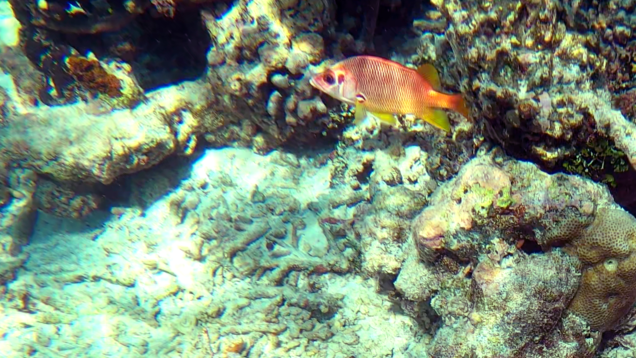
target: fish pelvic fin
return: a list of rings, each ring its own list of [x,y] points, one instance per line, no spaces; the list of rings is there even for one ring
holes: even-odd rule
[[[369,116],[373,117],[383,123],[393,126],[397,126],[398,123],[397,120],[393,114],[389,113],[371,112],[366,109],[362,103],[356,103],[355,108],[355,113],[354,124],[357,125],[361,124],[365,119]]]
[[[385,123],[392,126],[397,126],[398,123],[395,117],[392,113],[387,113],[369,112],[370,115],[378,119],[380,122]]]
[[[439,75],[435,67],[431,64],[423,64],[417,68],[417,72],[428,82],[435,91],[441,91],[441,83]]]
[[[446,112],[442,109],[426,108],[419,116],[420,118],[434,126],[447,132],[451,132],[451,126]]]
[[[363,106],[361,102],[357,102],[355,106],[355,111],[354,124],[357,125],[361,124],[364,121],[367,116],[367,112],[365,107]]]

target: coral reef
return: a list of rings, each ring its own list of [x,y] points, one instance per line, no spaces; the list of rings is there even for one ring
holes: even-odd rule
[[[304,78],[304,74],[323,60],[327,51],[323,36],[334,30],[328,20],[334,17],[332,2],[282,2],[241,0],[229,7],[221,1],[205,6],[195,1],[183,3],[169,11],[173,16],[154,18],[145,11],[152,5],[149,1],[129,2],[127,7],[112,10],[102,9],[74,15],[55,13],[67,9],[89,9],[87,3],[40,2],[41,8],[32,3],[12,2],[16,17],[22,25],[20,43],[1,47],[0,68],[8,70],[9,81],[1,81],[3,118],[1,152],[4,160],[47,176],[64,187],[79,181],[108,184],[123,174],[135,172],[154,165],[173,153],[191,153],[201,137],[216,147],[235,143],[264,153],[292,138],[301,142],[324,136],[330,122],[326,107]],[[159,40],[144,38],[143,30],[154,29]],[[140,44],[156,44],[151,48],[142,48]],[[177,36],[198,39],[185,41]],[[66,36],[76,32],[85,36]],[[160,8],[166,4],[152,3]],[[93,36],[99,32],[99,41]]]
[[[446,183],[435,192],[430,203],[413,222],[413,237],[423,263],[418,269],[428,273],[423,277],[434,277],[441,283],[436,285],[420,283],[415,289],[405,284],[413,279],[397,277],[396,287],[407,301],[431,300],[432,308],[447,322],[462,322],[462,324],[444,324],[436,334],[432,347],[435,357],[454,357],[476,352],[477,356],[513,355],[551,352],[550,356],[591,357],[600,343],[600,332],[618,328],[622,319],[636,302],[636,293],[631,290],[634,274],[632,258],[636,248],[636,219],[615,205],[607,191],[589,181],[560,174],[550,175],[540,172],[535,165],[508,160],[494,153],[475,159],[465,166],[456,178]],[[404,274],[411,275],[415,264],[411,261]],[[529,249],[534,244],[545,252]],[[455,351],[447,351],[448,346],[457,347]]]
[[[16,17],[5,11],[1,0],[0,35],[0,293],[0,353],[13,356],[324,357],[617,357],[633,355],[636,321],[636,218],[618,206],[611,193],[623,204],[636,199],[629,189],[636,163],[633,116],[632,3],[613,0],[607,3],[530,1],[342,1],[202,0],[65,1],[11,2]],[[333,60],[354,54],[374,51],[408,66],[431,63],[441,70],[443,88],[467,95],[474,119],[449,114],[453,130],[450,135],[402,116],[394,129],[372,121],[342,129],[353,119],[353,109],[317,94],[305,78]]]
[[[483,3],[478,1],[454,2],[432,1],[450,24],[445,34],[456,60],[448,64],[462,75],[462,90],[474,105],[473,112],[485,134],[502,145],[508,152],[519,158],[529,158],[550,169],[577,155],[576,149],[584,147],[589,135],[605,136],[621,150],[632,167],[636,165],[635,125],[614,108],[612,98],[630,83],[632,43],[628,38],[634,27],[627,14],[633,6],[620,1],[611,1],[598,6],[583,2],[551,2],[497,1]]]
[[[630,287],[635,218],[615,206],[607,190],[589,180],[569,175],[543,173],[534,165],[513,160],[496,151],[479,153],[453,179],[440,184],[428,170],[436,157],[413,145],[394,155],[389,142],[401,138],[397,132],[381,147],[363,151],[344,144],[333,153],[307,158],[276,150],[264,157],[243,149],[208,150],[194,161],[171,162],[117,182],[130,199],[111,209],[111,217],[77,231],[70,222],[40,214],[35,235],[24,251],[32,258],[22,266],[16,279],[9,283],[2,304],[4,329],[14,333],[2,345],[3,352],[27,353],[34,350],[54,353],[75,342],[102,342],[99,354],[130,355],[219,355],[241,352],[249,356],[268,354],[279,356],[367,353],[370,358],[397,351],[407,355],[444,357],[514,355],[592,357],[600,344],[602,331],[621,328],[630,323],[623,318],[636,298]],[[108,319],[107,334],[84,335],[78,330],[93,325],[93,313]],[[38,227],[61,226],[46,238]],[[77,348],[78,355],[90,348]],[[18,328],[27,321],[30,328]]]

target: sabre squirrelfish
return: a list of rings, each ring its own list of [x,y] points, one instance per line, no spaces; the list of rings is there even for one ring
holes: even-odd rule
[[[447,115],[443,109],[452,109],[469,119],[469,113],[461,94],[447,94],[441,92],[441,86],[438,73],[433,66],[427,64],[420,66],[417,70],[406,67],[396,62],[374,56],[356,56],[344,60],[335,64],[321,73],[315,75],[309,80],[312,86],[336,99],[347,103],[356,107],[355,123],[361,122],[368,113],[386,123],[397,125],[394,115],[412,115],[448,132],[451,128]]]

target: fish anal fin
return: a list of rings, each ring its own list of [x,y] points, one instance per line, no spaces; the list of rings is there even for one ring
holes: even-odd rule
[[[429,64],[423,64],[417,68],[417,72],[431,85],[433,89],[437,91],[441,91],[441,83],[439,75],[437,71],[433,65]]]
[[[430,124],[447,132],[451,132],[451,128],[447,113],[444,110],[440,109],[427,108],[417,117],[419,117]]]
[[[397,125],[397,121],[395,117],[392,113],[369,112],[372,116],[376,118],[383,123],[389,124],[390,125],[395,126]]]

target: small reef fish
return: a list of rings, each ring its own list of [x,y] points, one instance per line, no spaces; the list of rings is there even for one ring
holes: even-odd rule
[[[442,109],[451,109],[469,119],[469,113],[461,94],[450,94],[442,93],[439,76],[435,68],[429,64],[422,65],[417,70],[409,68],[393,61],[373,56],[355,56],[339,62],[322,72],[311,77],[310,82],[312,86],[336,99],[355,106],[355,124],[360,123],[369,114],[383,122],[395,126],[397,123],[395,115],[412,115],[450,133],[451,127],[446,112]]]

